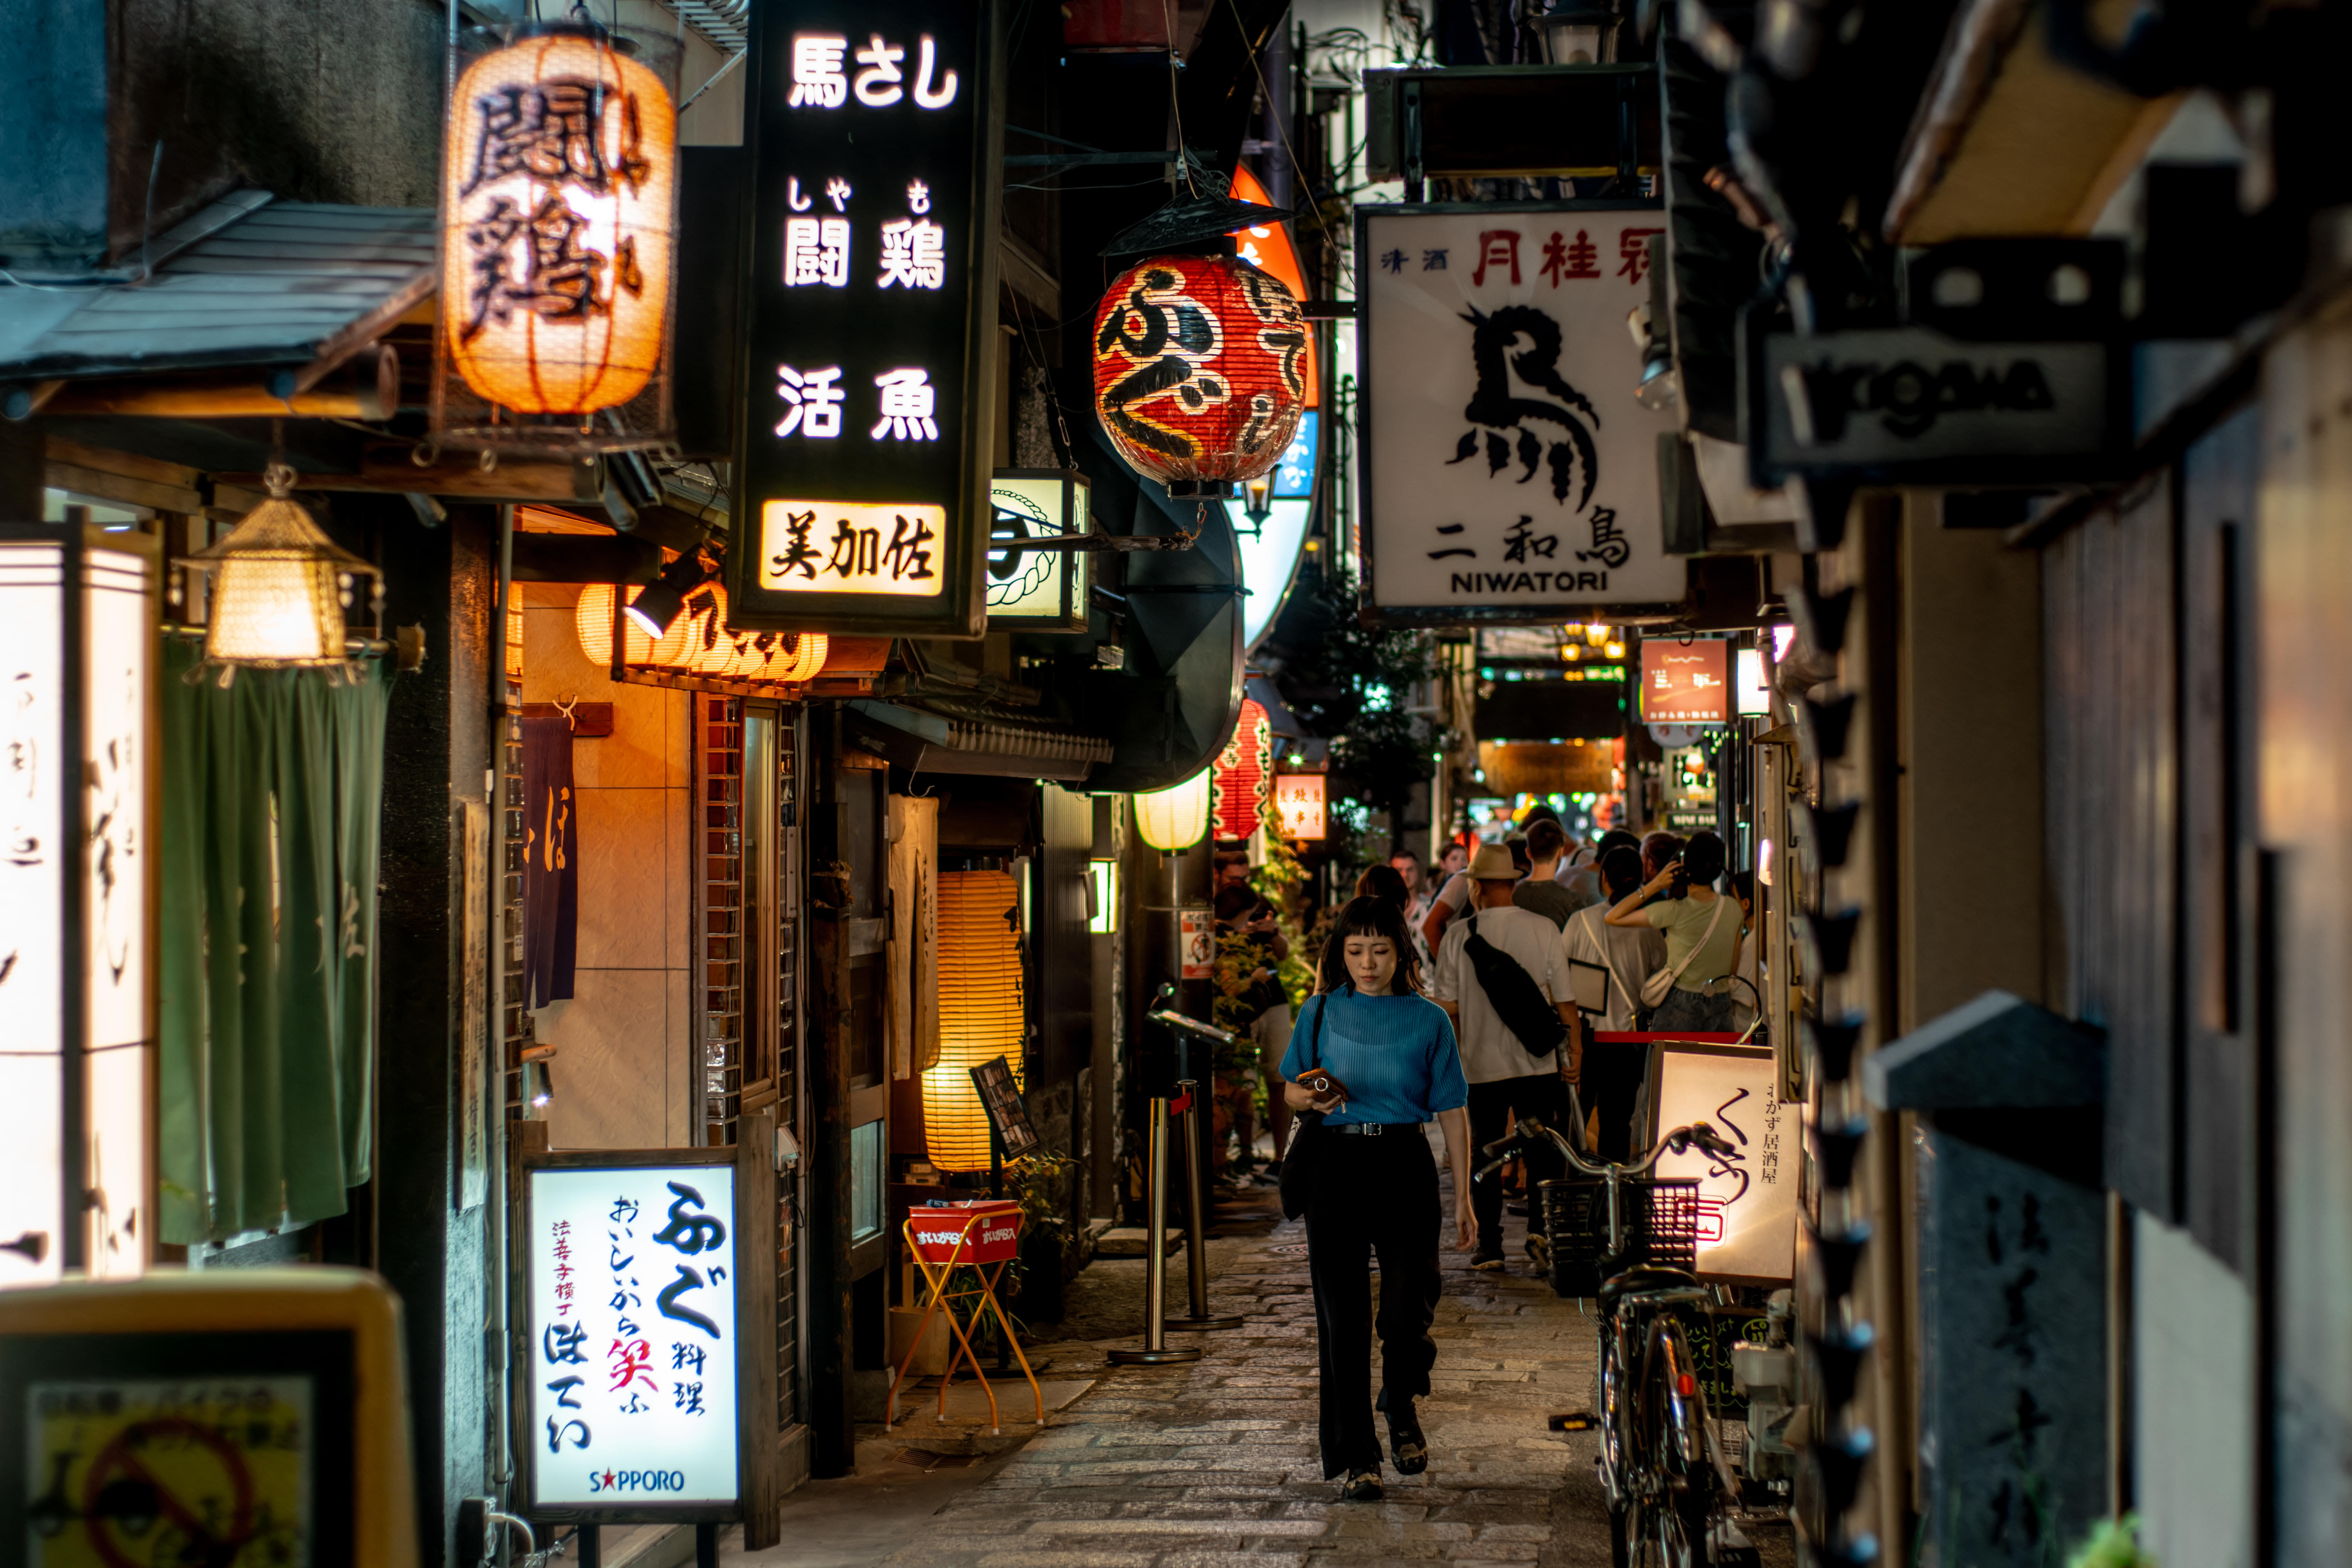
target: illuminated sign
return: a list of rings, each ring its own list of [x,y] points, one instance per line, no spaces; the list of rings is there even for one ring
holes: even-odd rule
[[[1680,1126],[1706,1121],[1734,1147],[1733,1156],[1717,1157],[1698,1149],[1663,1157],[1655,1170],[1658,1177],[1697,1179],[1700,1205],[1696,1268],[1702,1276],[1783,1282],[1791,1277],[1797,1210],[1798,1115],[1776,1097],[1774,1056],[1769,1047],[1691,1042],[1661,1042],[1654,1053],[1650,1103],[1657,1108],[1652,1137]],[[1752,1005],[1754,999],[1741,989],[1740,999]]]
[[[1319,773],[1287,773],[1276,776],[1273,804],[1280,823],[1281,837],[1293,840],[1320,840],[1327,837],[1326,814],[1326,777]]]
[[[742,1488],[737,1406],[746,1354],[739,1327],[739,1209],[734,1151],[699,1159],[685,1150],[557,1155],[527,1168],[525,1217],[529,1368],[523,1379],[530,1451],[530,1511],[536,1515],[610,1521],[736,1518]]]
[[[888,0],[754,8],[751,73],[753,181],[745,405],[729,559],[730,619],[736,627],[968,637],[983,630],[983,552],[989,521],[990,373],[993,363],[1001,120],[994,101],[1003,20],[995,4],[940,8]]]
[[[1641,712],[1644,721],[1655,725],[1721,724],[1730,721],[1729,646],[1718,638],[1698,638],[1686,643],[1661,638],[1642,643]]]
[[[1680,429],[1675,411],[1645,409],[1626,394],[1642,381],[1642,353],[1624,327],[1628,312],[1650,299],[1650,242],[1665,226],[1664,211],[1646,204],[1586,202],[1356,207],[1363,547],[1369,614],[1386,624],[1592,621],[1599,607],[1679,604],[1687,590],[1687,560],[1664,552],[1656,443]]]
[[[1092,577],[1092,555],[1087,552],[990,550],[986,558],[984,588],[990,629],[1034,632],[1086,631]],[[1082,535],[1089,531],[1088,481],[1076,470],[998,470],[991,485],[992,541]]]

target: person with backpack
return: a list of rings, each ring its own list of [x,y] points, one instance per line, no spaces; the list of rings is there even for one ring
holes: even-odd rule
[[[1534,1116],[1549,1125],[1564,1125],[1565,1085],[1575,1068],[1567,1020],[1572,1016],[1559,931],[1547,916],[1514,904],[1519,871],[1507,848],[1491,845],[1479,849],[1467,869],[1471,906],[1444,931],[1431,995],[1454,1021],[1468,1087],[1469,1132],[1475,1149],[1504,1137],[1512,1116]],[[1492,1182],[1477,1184],[1473,1195],[1479,1237],[1473,1268],[1503,1268],[1502,1189]],[[1558,1152],[1546,1148],[1527,1152],[1529,1185],[1563,1173]]]

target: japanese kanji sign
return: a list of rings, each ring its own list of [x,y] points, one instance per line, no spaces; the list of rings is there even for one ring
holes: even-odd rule
[[[1686,590],[1684,561],[1664,554],[1659,502],[1657,437],[1676,428],[1673,412],[1645,409],[1633,398],[1643,367],[1625,319],[1649,298],[1649,245],[1664,218],[1654,206],[1586,203],[1358,208],[1360,351],[1363,385],[1364,533],[1370,606],[1390,621],[1559,621],[1589,607],[1678,603]]]
[[[614,1164],[537,1168],[528,1171],[529,1369],[526,1376],[532,1509],[572,1509],[603,1520],[725,1515],[739,1500],[737,1210],[732,1164]]]
[[[1719,1157],[1695,1147],[1681,1155],[1664,1155],[1655,1170],[1659,1177],[1698,1180],[1700,1203],[1697,1268],[1702,1275],[1758,1280],[1788,1280],[1792,1273],[1797,1211],[1798,1117],[1776,1097],[1773,1054],[1769,1047],[1690,1042],[1663,1042],[1654,1051],[1650,1102],[1656,1110],[1652,1136],[1705,1121],[1734,1147],[1734,1154]]]
[[[730,622],[739,627],[976,637],[984,616],[982,561],[991,517],[988,374],[994,350],[1001,118],[995,105],[1003,21],[995,0],[941,8],[890,0],[755,8],[748,130],[754,162],[745,408],[729,563]]]

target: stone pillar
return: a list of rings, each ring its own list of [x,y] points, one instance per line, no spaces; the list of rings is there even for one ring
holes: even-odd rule
[[[2099,1173],[2105,1054],[2100,1035],[2005,992],[1991,991],[1881,1049],[1864,1063],[1864,1092],[1880,1110],[1917,1111],[1920,1129],[1916,1291],[1920,1319],[1919,1452],[1925,1522],[1919,1562],[1940,1568],[2035,1568],[2058,1560],[2106,1512],[2105,1215]]]

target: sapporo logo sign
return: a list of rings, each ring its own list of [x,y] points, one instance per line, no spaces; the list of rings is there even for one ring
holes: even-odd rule
[[[1624,325],[1628,311],[1649,299],[1650,239],[1663,228],[1654,208],[1483,205],[1474,212],[1360,208],[1360,280],[1371,603],[1401,618],[1552,619],[1560,606],[1675,601],[1684,595],[1684,563],[1664,554],[1658,506],[1656,439],[1674,421],[1633,401],[1641,362]]]

